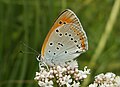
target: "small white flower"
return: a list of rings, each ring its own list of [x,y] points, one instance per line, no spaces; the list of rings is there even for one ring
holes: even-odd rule
[[[47,69],[42,66],[43,67],[41,67],[39,72],[36,72],[36,77],[34,79],[38,81],[39,86],[44,87],[53,87],[54,84],[58,86],[73,87],[78,87],[80,86],[80,82],[83,81],[84,77],[85,79],[89,73],[90,70],[89,69],[88,70],[86,66],[84,69],[84,71],[80,70],[78,70],[78,65],[76,61],[73,61],[68,63],[64,66],[51,66]]]
[[[53,81],[51,79],[49,82],[47,78],[45,81],[45,87],[53,87]]]
[[[45,75],[43,74],[39,76],[42,78],[45,78]]]
[[[57,72],[55,75],[57,78],[59,76]]]
[[[60,82],[62,86],[65,85],[68,87],[69,87],[69,86],[72,81],[71,76],[69,74],[68,76],[66,75],[60,79]]]
[[[62,73],[59,73],[59,77],[63,77]]]
[[[49,76],[50,80],[51,79],[55,77],[52,75]]]
[[[67,76],[66,74],[63,78],[63,83],[62,81],[63,86],[65,83],[66,85],[72,82],[71,76],[69,75]]]
[[[58,66],[57,67],[57,71],[62,72],[62,67]]]
[[[36,76],[39,76],[41,74],[38,72],[36,72]]]
[[[70,87],[72,86],[68,83],[66,83],[66,87]]]
[[[102,84],[99,86],[97,87],[108,87],[104,85],[106,84]]]
[[[79,79],[83,79],[87,78],[87,75],[90,74],[90,70],[85,68],[84,67],[84,71],[80,70],[79,71],[79,77],[80,75]]]
[[[98,87],[98,84],[96,83],[92,84],[90,84],[89,87]]]
[[[38,81],[38,85],[41,86],[45,86],[45,83],[41,81]]]
[[[79,72],[78,68],[75,68],[75,72],[78,73]]]
[[[71,74],[72,74],[76,71],[71,70],[70,73]]]
[[[114,78],[116,75],[115,74],[110,72],[111,73],[107,73],[106,72],[105,77],[110,78]]]
[[[115,80],[116,84],[120,87],[120,76],[116,76]]]
[[[89,85],[89,87],[93,87],[91,86],[95,87],[93,86],[98,87],[120,87],[120,77],[115,75],[115,74],[110,72],[110,73],[103,74],[103,73],[96,76],[95,75],[95,79],[94,83]],[[117,80],[116,81],[116,79],[117,79]],[[117,83],[117,81],[118,81],[118,82]],[[95,85],[96,84],[98,85]]]
[[[53,74],[57,74],[57,70],[52,71],[55,73]]]
[[[49,72],[52,74],[53,74],[53,70],[51,68]]]
[[[67,66],[67,70],[70,70],[71,69],[70,66]]]
[[[90,74],[90,70],[89,68],[88,70],[86,65],[84,68],[84,73],[86,74]]]
[[[66,72],[67,70],[64,66],[62,69],[62,72]]]
[[[79,87],[80,86],[80,82],[77,82],[73,81],[72,87]]]
[[[41,77],[37,76],[33,79],[35,80],[39,80],[39,78]]]

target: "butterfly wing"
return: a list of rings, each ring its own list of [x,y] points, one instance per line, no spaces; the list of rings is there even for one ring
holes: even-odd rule
[[[60,14],[60,15],[56,21],[53,26],[50,30],[43,44],[41,54],[43,56],[41,56],[49,65],[56,64],[60,64],[65,63],[65,62],[73,59],[78,56],[83,52],[85,52],[88,48],[88,44],[86,35],[78,18],[77,17],[71,10],[68,9],[66,10]]]

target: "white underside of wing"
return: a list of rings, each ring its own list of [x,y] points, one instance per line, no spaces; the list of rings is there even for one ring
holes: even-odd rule
[[[80,55],[83,51],[81,48],[81,43],[79,39],[79,35],[78,37],[72,29],[71,31],[71,26],[76,28],[76,30],[78,29],[80,33],[84,33],[84,34],[86,46],[88,45],[87,42],[87,38],[85,32],[82,30],[84,29],[79,29],[83,27],[79,27],[73,24],[66,24],[64,25],[59,27],[54,31],[52,32],[46,45],[45,53],[44,58],[45,62],[49,64],[50,65],[61,65],[68,61],[72,60]]]

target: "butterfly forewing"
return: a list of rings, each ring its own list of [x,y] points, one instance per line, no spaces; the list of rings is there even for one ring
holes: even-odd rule
[[[62,12],[56,20],[54,24],[48,33],[43,44],[41,54],[43,57],[45,52],[44,51],[46,47],[47,44],[45,43],[47,43],[50,36],[53,31],[58,27],[68,23],[73,23],[79,26],[81,26],[79,19],[78,19],[74,13],[75,12],[70,11],[72,10],[66,9],[66,10]]]
[[[86,35],[79,20],[76,16],[72,11],[68,9],[61,13],[61,14],[54,24],[50,31],[49,32],[43,44],[42,49],[42,53],[41,51],[42,57],[48,65],[52,65],[53,64],[58,65],[56,64],[61,65],[66,62],[72,60],[78,56],[83,52],[85,52],[88,48],[88,44]]]

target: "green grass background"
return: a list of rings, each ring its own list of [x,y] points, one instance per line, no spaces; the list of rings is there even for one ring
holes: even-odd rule
[[[120,76],[120,11],[120,7],[118,3],[120,3],[120,0],[0,0],[0,87],[38,87],[37,82],[34,81],[35,73],[38,69],[38,62],[36,59],[36,54],[20,53],[20,51],[27,52],[34,52],[23,45],[21,42],[23,42],[40,53],[41,51],[42,44],[49,30],[52,26],[54,22],[54,20],[58,17],[59,13],[67,8],[68,8],[74,11],[80,20],[87,35],[89,44],[89,49],[86,53],[79,55],[81,56],[77,58],[79,65],[79,69],[83,69],[84,66],[89,66],[87,67],[91,69],[91,74],[87,80],[83,83],[83,87],[84,87],[93,80],[94,76],[100,73],[112,72]]]

